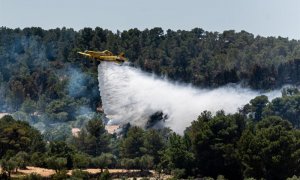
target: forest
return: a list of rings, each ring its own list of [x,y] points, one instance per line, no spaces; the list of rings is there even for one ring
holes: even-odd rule
[[[9,178],[11,173],[29,165],[54,169],[58,172],[51,179],[67,179],[66,169],[79,169],[77,175],[79,179],[97,178],[107,179],[111,178],[104,169],[109,168],[140,169],[143,173],[153,169],[160,173],[171,174],[174,179],[183,178],[250,179],[283,179],[300,177],[300,91],[296,88],[300,81],[300,41],[279,37],[260,37],[244,31],[236,32],[232,30],[221,33],[208,31],[198,28],[187,31],[180,30],[175,31],[158,28],[141,30],[135,29],[115,33],[109,30],[100,28],[85,28],[79,31],[63,28],[46,30],[36,27],[20,29],[12,29],[0,27],[0,112],[6,112],[11,114],[0,119],[0,155],[2,171],[2,178]],[[213,88],[232,83],[258,90],[267,91],[289,84],[295,87],[282,89],[282,96],[269,101],[265,95],[256,97],[243,106],[234,114],[227,114],[222,109],[215,114],[208,111],[200,112],[198,116],[181,136],[168,128],[156,129],[146,129],[127,125],[122,135],[110,134],[103,128],[107,120],[97,108],[101,107],[101,99],[98,88],[97,67],[82,59],[76,52],[87,50],[102,50],[107,49],[115,53],[124,52],[133,66],[176,82],[191,84],[197,87]],[[92,177],[81,170],[89,167],[104,170],[98,177]],[[80,128],[79,136],[72,136],[70,128]]]

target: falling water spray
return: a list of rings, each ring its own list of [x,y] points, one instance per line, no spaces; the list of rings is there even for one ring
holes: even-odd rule
[[[196,88],[190,85],[184,85],[170,82],[166,79],[162,79],[152,74],[145,73],[138,69],[132,67],[113,63],[103,62],[98,66],[98,76],[100,93],[102,100],[104,112],[110,120],[109,123],[114,124],[122,124],[129,123],[138,126],[145,127],[150,116],[156,112],[160,111],[168,116],[163,125],[172,129],[176,132],[182,133],[186,127],[190,125],[191,121],[196,120],[199,114],[205,110],[211,111],[213,113],[219,110],[223,110],[227,113],[235,113],[241,107],[260,94],[260,93],[247,88],[243,88],[238,85],[230,85],[214,89],[202,89]],[[280,89],[266,94],[270,100],[281,95]]]

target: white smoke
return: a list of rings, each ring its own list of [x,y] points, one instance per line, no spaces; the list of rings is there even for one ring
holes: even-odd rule
[[[238,108],[246,104],[252,99],[262,93],[245,88],[242,88],[238,85],[225,86],[215,89],[201,89],[186,85],[171,83],[168,80],[159,78],[155,76],[141,71],[132,67],[118,65],[114,63],[110,63],[104,62],[99,65],[98,70],[98,75],[99,85],[104,111],[112,124],[122,124],[130,122],[131,124],[144,127],[150,115],[158,111],[161,111],[169,116],[164,125],[169,127],[176,132],[181,133],[190,125],[191,121],[197,119],[198,115],[205,110],[211,111],[213,113],[221,109],[228,113],[233,113],[237,112]],[[281,90],[266,93],[270,100],[281,95]]]

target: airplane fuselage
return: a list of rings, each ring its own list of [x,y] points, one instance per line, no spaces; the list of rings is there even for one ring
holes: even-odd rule
[[[122,53],[119,55],[112,55],[114,54],[107,50],[103,51],[87,51],[89,50],[82,52],[77,52],[80,54],[93,60],[100,61],[107,61],[121,63],[129,60],[126,59],[128,58],[125,58],[123,53]]]

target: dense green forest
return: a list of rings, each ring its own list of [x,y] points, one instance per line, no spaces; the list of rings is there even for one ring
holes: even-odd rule
[[[224,31],[223,33],[209,32],[196,28],[190,31],[176,31],[168,30],[164,32],[161,28],[146,29],[142,31],[135,29],[115,33],[98,27],[94,29],[90,28],[85,28],[77,32],[72,29],[58,29],[44,30],[40,28],[11,29],[3,27],[0,30],[0,68],[1,98],[5,100],[1,102],[0,107],[9,111],[19,110],[24,102],[33,106],[34,102],[39,102],[40,111],[48,112],[53,120],[73,118],[71,111],[77,106],[86,105],[94,110],[100,100],[96,86],[97,86],[96,73],[96,67],[92,66],[88,68],[76,52],[80,50],[98,50],[109,49],[114,53],[125,52],[132,64],[145,70],[181,82],[191,83],[197,86],[214,87],[224,85],[228,83],[239,83],[257,89],[269,89],[280,87],[285,84],[298,84],[300,80],[299,66],[300,60],[300,42],[296,40],[290,40],[280,37],[265,37],[255,36],[247,32]],[[74,87],[69,82],[73,82],[71,78],[85,83]],[[70,107],[66,113],[57,114],[64,106]],[[65,99],[65,104],[53,101]],[[74,74],[80,74],[80,77],[73,77]],[[76,100],[76,104],[67,104]]]
[[[300,130],[292,125],[291,113],[294,109],[294,103],[299,102],[300,93],[294,89],[286,89],[281,97],[277,98],[270,102],[265,96],[259,96],[253,99],[237,113],[226,115],[224,111],[219,111],[214,115],[207,111],[202,112],[199,116],[185,131],[183,135],[179,135],[166,128],[156,130],[152,129],[144,130],[139,127],[129,127],[121,137],[114,135],[108,134],[100,117],[96,116],[89,120],[77,136],[72,136],[63,141],[51,141],[46,143],[39,131],[33,128],[26,122],[14,120],[11,116],[4,116],[0,121],[0,152],[1,166],[9,174],[2,174],[3,177],[9,176],[10,172],[28,165],[55,169],[57,173],[51,178],[62,177],[67,178],[66,169],[100,168],[100,169],[111,168],[138,169],[142,172],[146,172],[151,168],[158,172],[170,174],[175,178],[198,178],[209,177],[221,179],[244,179],[248,178],[280,180],[295,176],[300,176]],[[287,104],[284,112],[276,110],[277,104],[281,102]],[[79,169],[78,173],[82,176],[89,177]],[[98,178],[106,173],[102,172]]]
[[[280,87],[285,84],[299,84],[300,80],[300,42],[296,40],[290,40],[280,37],[265,37],[255,36],[247,32],[224,31],[223,33],[209,32],[196,28],[189,31],[176,31],[168,30],[164,31],[160,28],[146,29],[142,31],[135,29],[114,33],[108,30],[98,27],[94,29],[90,28],[85,28],[77,32],[72,29],[61,28],[46,30],[36,27],[20,29],[11,29],[2,26],[0,33],[0,112],[14,112],[17,119],[23,118],[32,123],[41,130],[50,126],[56,128],[56,123],[79,121],[81,125],[85,118],[101,105],[101,101],[98,90],[97,67],[91,64],[87,64],[85,60],[78,56],[77,51],[86,49],[95,50],[109,49],[114,53],[125,52],[132,65],[140,68],[146,71],[155,73],[160,76],[166,76],[171,80],[188,83],[202,87],[215,87],[231,83],[237,83],[256,89],[262,89],[266,90]]]
[[[130,127],[120,136],[108,134],[104,127],[106,119],[95,109],[101,106],[101,100],[98,88],[97,67],[88,63],[76,54],[79,50],[110,50],[114,53],[125,52],[132,65],[148,72],[152,72],[160,76],[165,76],[174,81],[189,83],[199,87],[216,87],[231,83],[237,83],[255,89],[269,90],[287,84],[299,85],[300,79],[300,41],[279,37],[267,37],[255,36],[247,32],[224,31],[223,33],[209,32],[196,28],[190,31],[164,31],[160,28],[140,30],[136,29],[115,33],[101,28],[85,28],[77,32],[67,28],[46,30],[39,28],[11,29],[3,27],[0,30],[0,112],[8,112],[13,115],[0,118],[0,152],[1,166],[7,173],[3,173],[3,177],[9,176],[11,171],[30,165],[55,169],[58,176],[66,176],[64,169],[82,169],[87,167],[100,168],[118,168],[147,170],[154,169],[159,172],[170,173],[176,178],[216,177],[222,175],[228,179],[241,179],[246,178],[285,179],[294,175],[300,176],[300,108],[300,94],[297,88],[283,89],[282,96],[271,101],[265,96],[259,96],[253,99],[235,114],[226,114],[221,109],[215,116],[208,112],[199,112],[200,117],[187,128],[183,135],[179,135],[166,128],[158,130]],[[71,136],[71,127],[83,128],[77,136]],[[88,176],[79,170],[78,174]]]

